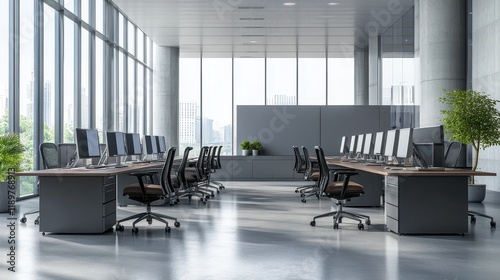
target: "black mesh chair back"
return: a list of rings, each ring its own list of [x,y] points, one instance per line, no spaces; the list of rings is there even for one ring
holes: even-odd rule
[[[457,142],[450,142],[446,150],[444,157],[444,166],[446,167],[450,167],[455,168],[457,165],[460,158],[460,156],[462,149],[462,144]]]
[[[329,169],[324,156],[324,153],[321,147],[315,145],[315,149],[317,157],[318,164],[319,166],[320,178],[318,182],[321,191],[325,192],[325,188],[329,181]]]
[[[220,169],[222,168],[221,165],[220,155],[222,150],[223,146],[219,146],[217,153],[216,160],[216,169]]]
[[[304,172],[304,166],[305,164],[300,154],[299,148],[296,146],[292,146],[294,153],[295,159],[294,168],[293,170],[298,173]]]
[[[178,180],[179,184],[185,187],[187,184],[185,174],[185,170],[188,160],[190,151],[194,148],[192,147],[186,147],[184,151],[184,154],[178,169],[176,173]]]
[[[56,144],[54,143],[45,142],[45,143],[40,144],[39,148],[44,168],[45,169],[59,168],[58,159],[58,149]]]
[[[208,146],[203,146],[200,151],[198,159],[195,166],[198,178],[203,179],[205,178],[205,171],[204,173],[205,167],[205,162],[208,150],[209,149]]]
[[[165,194],[169,194],[175,192],[175,191],[172,185],[171,178],[171,172],[175,155],[176,151],[176,147],[170,147],[168,151],[167,152],[167,158],[163,166],[161,176],[161,184],[160,184]]]

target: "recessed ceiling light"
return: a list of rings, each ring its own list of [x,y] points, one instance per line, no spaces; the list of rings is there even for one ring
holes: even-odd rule
[[[334,2],[329,2],[328,5],[333,6],[337,5],[340,3]]]
[[[254,44],[258,42],[256,40],[252,40],[251,39],[250,43]]]
[[[297,4],[293,2],[286,2],[282,4],[285,6],[294,6]]]

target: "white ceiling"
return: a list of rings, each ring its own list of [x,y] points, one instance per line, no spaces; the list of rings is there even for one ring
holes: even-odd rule
[[[271,57],[295,56],[298,45],[300,56],[324,56],[327,46],[331,56],[351,56],[355,48],[363,48],[366,44],[367,33],[382,32],[414,5],[414,0],[242,0],[113,0],[120,10],[158,45],[165,46],[179,46],[183,52],[199,52],[203,50],[204,55],[217,56],[234,53],[235,57]],[[296,4],[292,6],[285,6],[284,2]]]

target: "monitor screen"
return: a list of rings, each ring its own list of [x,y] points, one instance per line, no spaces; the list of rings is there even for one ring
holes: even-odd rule
[[[399,137],[396,156],[399,158],[407,158],[411,156],[412,154],[413,147],[412,143],[412,128],[407,128],[403,129],[399,129]]]
[[[142,153],[141,149],[140,136],[138,133],[126,133],[125,136],[127,152],[127,155],[141,155]]]
[[[359,134],[357,139],[356,153],[363,153],[364,136],[364,134]]]
[[[353,135],[352,137],[351,135],[349,150],[350,153],[353,153],[354,152],[356,147],[355,148],[356,144],[356,135]]]
[[[349,150],[347,146],[346,139],[348,138],[345,136],[343,136],[341,140],[340,151],[341,154],[344,154],[348,152]]]
[[[383,153],[382,149],[383,145],[384,132],[377,132],[376,135],[375,141],[373,154],[378,155],[382,155]]]
[[[94,129],[84,129],[76,128],[75,133],[77,148],[79,158],[88,158],[99,157],[101,156],[100,152],[99,143],[98,131]]]
[[[106,137],[108,152],[109,156],[113,157],[114,156],[123,156],[127,155],[125,145],[125,141],[124,134],[121,132],[106,132]]]
[[[394,156],[396,155],[397,143],[397,130],[388,130],[387,133],[385,147],[384,152],[384,156]]]
[[[163,153],[166,152],[165,137],[163,136],[155,136],[157,144],[157,149],[159,153]]]
[[[439,125],[437,126],[414,128],[413,130],[413,134],[412,139],[413,137],[413,143],[444,143],[444,132],[443,125]]]
[[[366,155],[372,154],[372,133],[366,133],[364,139],[364,144],[363,153]]]
[[[158,152],[156,140],[155,136],[147,135],[145,135],[143,141],[143,146],[147,147],[146,148],[146,154],[157,154]]]

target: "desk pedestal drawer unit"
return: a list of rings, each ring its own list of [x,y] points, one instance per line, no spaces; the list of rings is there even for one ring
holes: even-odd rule
[[[385,202],[386,225],[389,230],[401,234],[461,234],[468,231],[467,208],[467,177],[440,176],[386,176],[385,193]]]
[[[82,177],[78,176],[50,177],[39,177],[40,183],[40,232],[75,233],[102,233],[113,227],[116,221],[116,175],[108,176]]]

